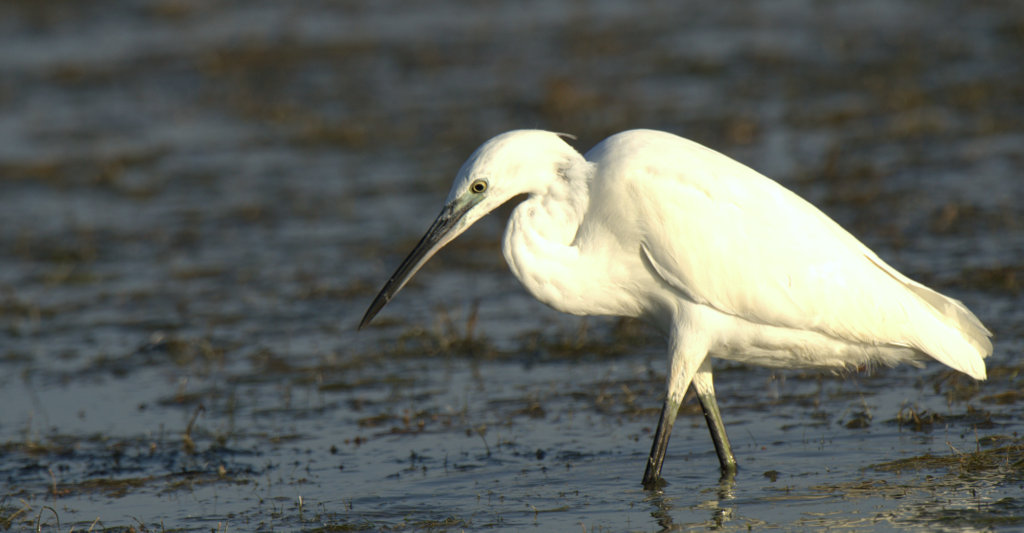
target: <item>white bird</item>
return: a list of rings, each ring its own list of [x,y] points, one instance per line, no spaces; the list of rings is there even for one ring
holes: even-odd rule
[[[635,129],[611,136],[582,156],[554,132],[522,129],[498,135],[480,146],[460,168],[440,215],[369,306],[359,327],[365,327],[431,256],[482,217],[515,196],[528,195],[511,213],[503,241],[503,253],[512,272],[535,298],[557,310],[573,314],[639,317],[660,329],[668,337],[669,359],[666,397],[643,478],[646,488],[657,486],[672,426],[687,389],[692,383],[707,421],[723,473],[730,476],[737,468],[715,398],[710,356],[771,367],[841,369],[933,359],[981,381],[987,377],[983,359],[992,353],[991,333],[964,305],[904,276],[814,206],[769,178],[709,148],[665,132]]]

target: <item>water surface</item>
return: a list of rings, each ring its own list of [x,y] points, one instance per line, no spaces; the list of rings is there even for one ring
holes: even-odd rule
[[[122,1],[101,3],[12,1],[0,6],[0,516],[0,525],[11,529],[193,531],[406,529],[647,531],[713,527],[724,530],[1012,530],[1024,524],[1022,414],[1024,206],[1024,9],[1016,2],[747,2],[710,5],[560,2],[410,5],[398,2]],[[980,384],[935,364],[837,376],[716,364],[716,386],[741,470],[732,482],[721,482],[703,419],[693,404],[685,407],[673,436],[662,491],[644,492],[639,483],[664,390],[666,347],[654,332],[631,321],[563,316],[532,300],[506,269],[498,245],[506,211],[484,220],[429,264],[365,332],[354,328],[376,291],[434,217],[461,162],[480,142],[499,132],[523,126],[573,132],[582,151],[615,131],[638,127],[665,129],[705,143],[766,173],[818,205],[901,271],[965,302],[996,334],[988,381]]]

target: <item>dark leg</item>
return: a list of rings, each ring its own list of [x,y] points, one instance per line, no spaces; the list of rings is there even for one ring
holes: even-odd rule
[[[702,408],[720,463],[723,475],[728,476],[735,474],[737,466],[719,409],[714,391],[710,364],[710,360],[705,360],[695,376],[692,384]]]
[[[656,488],[660,475],[673,425],[679,410],[679,403],[666,399],[658,424],[642,482],[644,488],[650,490]]]
[[[683,397],[680,393],[686,390],[687,386],[692,386],[700,402],[720,463],[723,478],[732,477],[738,468],[725,429],[715,396],[710,358],[705,355],[695,373],[691,373],[693,366],[683,365],[682,372],[677,372],[675,366],[680,359],[686,362],[682,356],[674,355],[673,363],[670,369],[669,393],[662,410],[642,482],[646,490],[657,488],[666,453],[670,435]],[[674,347],[675,334],[671,343]]]

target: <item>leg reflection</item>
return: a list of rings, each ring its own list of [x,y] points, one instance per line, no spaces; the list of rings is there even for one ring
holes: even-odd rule
[[[674,495],[672,489],[661,489],[649,491],[644,501],[652,505],[651,515],[656,521],[662,531],[672,531],[694,527],[713,528],[720,528],[730,522],[734,513],[734,506],[728,503],[734,500],[735,480],[734,473],[723,474],[716,487],[709,487],[702,489],[701,493],[712,497],[688,508],[676,506],[680,503],[679,495]],[[694,515],[694,520],[677,523],[673,517],[674,510],[677,516]],[[700,510],[711,511],[710,517],[701,520],[695,512]]]

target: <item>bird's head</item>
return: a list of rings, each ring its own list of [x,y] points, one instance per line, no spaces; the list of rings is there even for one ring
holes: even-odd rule
[[[522,194],[542,194],[552,181],[559,178],[567,167],[582,157],[556,133],[538,130],[517,130],[500,134],[481,145],[462,166],[458,173],[442,210],[424,236],[387,282],[366,312],[359,326],[364,327],[401,289],[405,284],[435,253],[462,233],[478,220],[512,198]]]

